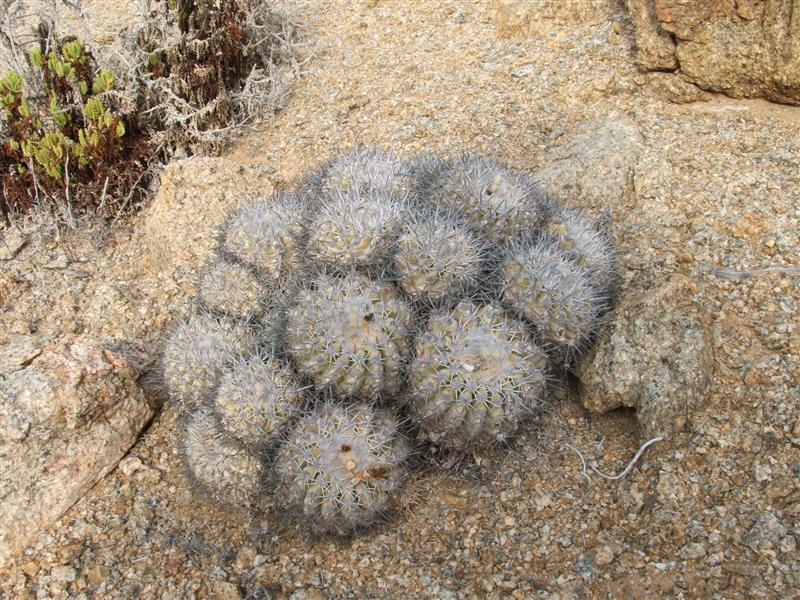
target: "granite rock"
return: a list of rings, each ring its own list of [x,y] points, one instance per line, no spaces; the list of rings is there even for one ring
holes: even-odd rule
[[[692,415],[703,402],[712,381],[712,343],[710,330],[704,326],[703,316],[691,301],[695,288],[690,279],[675,274],[671,280],[655,289],[638,296],[624,296],[614,313],[613,323],[601,334],[592,354],[585,362],[580,377],[585,389],[582,398],[583,405],[592,412],[604,413],[619,407],[635,407],[643,436],[647,438],[673,433],[689,426]]]
[[[0,439],[0,518],[0,565],[6,562],[22,550],[38,532],[42,531],[83,496],[85,492],[114,467],[132,445],[153,413],[137,383],[138,371],[123,355],[86,336],[71,335],[55,341],[40,351],[37,340],[14,340],[2,349],[4,371],[0,376],[0,430],[6,434]]]
[[[673,71],[702,89],[721,92],[734,97],[762,97],[781,103],[800,104],[800,0],[742,0],[735,2],[720,2],[713,0],[625,0],[634,26],[638,64],[646,70]]]

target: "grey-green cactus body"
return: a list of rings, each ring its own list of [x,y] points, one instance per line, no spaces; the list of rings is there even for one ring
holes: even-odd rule
[[[408,442],[399,432],[397,420],[390,412],[362,404],[339,405],[327,402],[300,422],[280,449],[274,463],[279,485],[280,498],[288,508],[298,511],[314,532],[348,535],[379,520],[391,510],[396,495],[406,476],[406,463],[410,450]]]
[[[278,194],[273,198],[243,207],[234,212],[223,228],[220,241],[220,249],[223,254],[227,254],[258,270],[264,277],[275,279],[288,275],[301,266],[302,240],[304,231],[302,225],[307,216],[306,207],[298,198],[290,194]]]
[[[599,317],[607,304],[607,298],[595,288],[588,271],[583,268],[556,244],[549,240],[545,239],[535,243],[522,243],[515,246],[508,254],[502,268],[502,292],[503,298],[511,310],[532,324],[555,360],[569,367],[582,355],[599,323]]]
[[[325,199],[356,190],[361,194],[372,192],[404,199],[408,198],[416,193],[416,183],[408,164],[390,152],[372,148],[362,148],[353,151],[342,153],[330,161],[309,181],[311,195],[316,194],[324,204]]]
[[[224,430],[235,439],[254,449],[274,445],[299,415],[306,403],[303,389],[289,368],[273,357],[265,354],[256,354],[232,364],[222,376],[211,405],[218,417]]]
[[[478,287],[486,260],[486,248],[470,230],[463,226],[455,216],[448,211],[425,211],[415,213],[409,220],[397,243],[395,266],[398,283],[405,293],[415,299],[423,299],[433,303],[448,299],[452,301],[462,298],[465,294]]]
[[[264,475],[262,463],[255,454],[228,438],[220,428],[218,422],[207,409],[203,408],[185,418],[182,457],[189,477],[200,489],[219,503],[240,506],[250,506],[257,502]]]
[[[539,406],[546,394],[547,356],[526,333],[524,324],[509,317],[498,307],[462,302],[454,310],[435,313],[418,340],[415,357],[410,368],[410,392],[409,411],[412,419],[428,439],[450,448],[463,449],[474,446],[486,446],[506,440],[517,431],[523,419]]]
[[[391,396],[398,393],[402,385],[404,364],[410,350],[411,310],[392,285],[371,280],[360,274],[352,272],[342,277],[325,274],[319,276],[313,287],[299,291],[294,303],[287,311],[286,352],[293,360],[299,372],[312,379],[317,389],[329,389],[338,397],[357,397],[371,400],[383,395]]]
[[[515,237],[540,227],[545,216],[547,200],[539,189],[523,175],[509,170],[486,158],[471,156],[463,156],[451,161],[448,167],[433,172],[427,187],[420,191],[431,206],[442,206],[458,211],[477,233],[487,241],[497,244],[502,244]]]
[[[269,296],[268,291],[251,270],[243,265],[224,260],[219,260],[211,265],[207,272],[202,277],[199,288],[199,297],[202,303],[210,310],[223,313],[234,318],[250,320],[260,317],[265,309]]]
[[[579,265],[587,271],[597,291],[610,299],[615,295],[619,278],[616,260],[608,233],[599,226],[597,221],[582,211],[571,209],[562,209],[552,213],[544,229],[545,236],[555,241],[560,249]]]
[[[190,410],[209,395],[218,382],[226,366],[241,357],[255,352],[259,343],[259,338],[247,324],[224,317],[213,316],[204,312],[190,317],[174,329],[166,344],[163,357],[164,376],[168,390],[181,409]]]
[[[384,266],[389,260],[393,245],[402,227],[407,208],[403,201],[383,191],[357,188],[352,188],[345,191],[332,193],[309,222],[307,234],[308,244],[308,261],[312,264],[322,264],[339,269],[351,267],[367,268]]]

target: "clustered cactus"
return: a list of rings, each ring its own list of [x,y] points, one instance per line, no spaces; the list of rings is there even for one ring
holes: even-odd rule
[[[318,169],[293,192],[254,202],[232,213],[220,231],[216,255],[199,282],[199,311],[173,331],[164,353],[165,380],[184,422],[183,456],[191,479],[216,501],[250,506],[270,503],[297,517],[316,533],[350,534],[390,514],[407,476],[415,442],[462,453],[508,443],[544,407],[550,384],[571,370],[588,350],[615,292],[617,271],[609,238],[595,219],[578,210],[561,208],[524,175],[486,158],[467,155],[446,161],[429,155],[408,163],[380,150],[363,149],[341,154]]]

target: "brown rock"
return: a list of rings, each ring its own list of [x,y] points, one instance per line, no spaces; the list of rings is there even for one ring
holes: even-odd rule
[[[194,271],[211,255],[216,243],[217,229],[230,211],[246,203],[269,197],[269,176],[264,166],[253,169],[243,169],[240,164],[228,159],[195,157],[170,163],[163,172],[159,192],[145,213],[140,232],[153,261],[164,271]]]
[[[674,55],[675,49],[675,43],[669,34],[659,28],[654,5],[646,0],[626,0],[626,4],[631,16],[634,27],[634,32],[637,49],[637,59],[640,66],[648,70],[673,70],[678,66]]]
[[[625,0],[634,23],[638,63],[647,70],[677,70],[681,76],[703,89],[721,92],[734,97],[762,97],[782,103],[800,104],[800,0],[745,0],[734,2],[720,2],[712,0]]]
[[[4,498],[0,510],[0,565],[25,547],[32,537],[49,525],[78,500],[95,482],[112,469],[133,443],[153,413],[136,382],[138,372],[124,358],[111,352],[98,342],[84,336],[69,336],[50,345],[23,368],[7,372],[0,379],[0,430],[10,429],[14,422],[23,419],[34,427],[38,433],[23,440],[0,438],[0,497]]]
[[[109,568],[106,565],[96,564],[87,569],[85,572],[86,577],[91,585],[98,586],[106,580],[110,572]]]

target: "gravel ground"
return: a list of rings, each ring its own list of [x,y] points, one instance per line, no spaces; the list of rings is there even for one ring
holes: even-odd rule
[[[621,471],[642,443],[633,410],[621,409],[601,416],[586,412],[570,391],[555,399],[539,425],[506,450],[418,474],[393,521],[352,541],[312,540],[271,514],[253,517],[213,506],[188,490],[176,452],[177,422],[167,404],[127,458],[0,576],[0,596],[11,598],[520,598],[791,598],[800,596],[800,559],[796,547],[800,534],[800,329],[796,319],[800,294],[800,109],[696,94],[666,76],[638,74],[632,63],[632,36],[626,14],[602,3],[575,0],[573,21],[547,20],[529,37],[515,37],[498,18],[498,3],[350,1],[311,4],[311,33],[320,47],[282,114],[233,145],[214,178],[234,177],[243,194],[290,186],[314,164],[338,148],[372,143],[408,156],[423,150],[449,154],[469,150],[493,155],[529,172],[549,164],[553,153],[581,123],[626,114],[641,131],[641,151],[625,200],[603,207],[599,198],[574,203],[610,210],[624,273],[624,295],[634,296],[680,277],[713,340],[714,362],[712,389],[687,432],[652,445],[629,477],[611,482],[583,469],[577,448],[591,465],[608,474]],[[188,310],[194,265],[155,251],[149,211],[115,228],[45,240],[34,235],[0,274],[0,342],[13,333],[89,331],[152,348],[170,322]],[[208,249],[217,215],[200,213],[195,246]],[[180,176],[203,181],[218,163],[198,161],[198,172]]]

